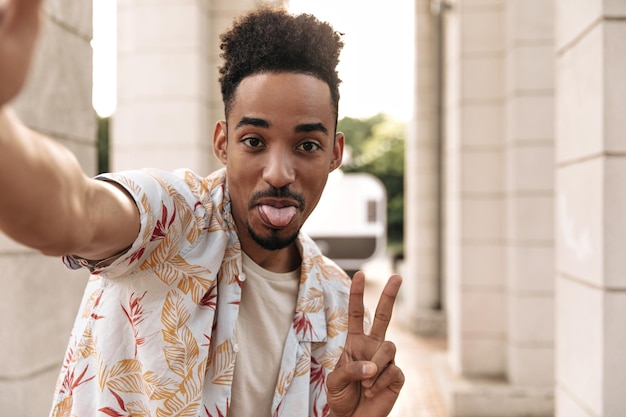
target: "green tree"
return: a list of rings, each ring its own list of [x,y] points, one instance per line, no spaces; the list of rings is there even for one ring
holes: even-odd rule
[[[393,252],[401,253],[403,240],[404,190],[404,157],[406,130],[405,123],[397,121],[382,113],[371,117],[362,119],[346,117],[339,120],[338,129],[346,135],[346,146],[351,154],[343,166],[344,172],[363,172],[371,174],[381,180],[385,187],[387,194],[387,229],[390,248]]]

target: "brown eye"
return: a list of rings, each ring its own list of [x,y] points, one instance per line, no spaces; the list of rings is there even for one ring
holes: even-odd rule
[[[248,146],[253,148],[257,148],[262,146],[262,142],[259,138],[255,137],[249,137],[243,139],[242,142]]]
[[[321,149],[320,145],[316,143],[311,141],[307,141],[299,145],[297,149],[307,152],[313,152],[317,150]]]

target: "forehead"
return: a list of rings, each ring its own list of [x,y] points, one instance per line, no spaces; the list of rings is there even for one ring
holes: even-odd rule
[[[329,86],[323,81],[311,75],[299,73],[277,73],[269,72],[252,75],[243,79],[236,90],[234,99],[229,118],[238,120],[242,117],[259,117],[277,123],[281,120],[297,119],[301,122],[305,119],[314,119],[328,124],[331,129],[334,124],[334,115],[331,95]]]

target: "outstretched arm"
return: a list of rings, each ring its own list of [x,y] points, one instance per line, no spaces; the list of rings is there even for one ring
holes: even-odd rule
[[[76,254],[89,259],[102,259],[119,252],[132,243],[139,228],[139,217],[135,205],[126,194],[115,186],[101,181],[92,180],[85,175],[73,154],[56,142],[27,128],[8,107],[8,103],[22,88],[29,68],[39,29],[40,0],[9,0],[0,4],[0,231],[17,241],[51,255]]]
[[[343,352],[334,370],[327,379],[328,402],[332,417],[380,417],[388,415],[396,401],[405,379],[401,370],[394,362],[396,347],[392,342],[385,340],[385,334],[391,318],[393,306],[402,281],[400,275],[392,275],[383,290],[375,314],[372,328],[369,334],[365,334],[363,329],[364,315],[363,297],[364,293],[364,274],[358,271],[353,278],[350,292],[348,326],[348,334]]]

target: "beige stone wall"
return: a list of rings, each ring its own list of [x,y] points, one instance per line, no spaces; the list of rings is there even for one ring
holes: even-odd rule
[[[0,340],[0,408],[2,415],[19,417],[48,415],[53,391],[73,321],[87,277],[85,273],[67,271],[60,259],[46,257],[12,242],[0,233]],[[72,2],[68,0],[48,0],[45,4],[45,23],[33,70],[26,88],[14,104],[17,111],[28,125],[58,140],[77,154],[86,172],[91,174],[95,173],[95,117],[91,104],[91,2]],[[41,201],[42,211],[46,201]]]
[[[556,236],[557,342],[556,350],[557,370],[557,417],[623,416],[626,409],[624,386],[626,379],[626,324],[626,258],[623,253],[626,242],[626,188],[624,180],[626,176],[626,76],[626,0],[569,1],[556,0],[556,65]]]

